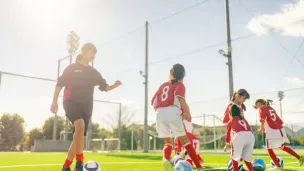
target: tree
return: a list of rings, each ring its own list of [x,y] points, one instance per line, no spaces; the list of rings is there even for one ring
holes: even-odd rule
[[[2,125],[0,128],[1,141],[0,142],[1,146],[6,150],[17,150],[17,145],[18,145],[22,142],[24,137],[25,137],[25,120],[18,114],[13,114],[5,113],[1,116],[0,121],[0,125]]]
[[[45,139],[52,139],[53,134],[53,130],[54,116],[50,117],[49,117],[44,123],[42,127],[42,132]],[[63,116],[58,116],[57,119],[58,123],[57,121],[57,135],[56,139],[59,139],[60,135],[60,133],[63,129],[64,131],[64,126],[65,120]]]
[[[34,145],[34,141],[36,140],[43,139],[44,137],[42,130],[39,128],[32,128],[34,129],[30,130],[29,135],[29,142],[30,140],[29,144],[31,145]]]
[[[121,134],[121,150],[125,150],[130,149],[131,145],[130,146],[131,138],[131,129],[127,127],[131,124],[131,120],[132,120],[134,116],[136,111],[130,110],[128,110],[127,106],[123,106],[121,110],[121,122],[120,120],[121,126],[120,130]],[[109,125],[111,125],[113,132],[113,137],[114,137],[118,138],[119,126],[119,112],[117,112],[117,114],[109,118],[108,121]]]

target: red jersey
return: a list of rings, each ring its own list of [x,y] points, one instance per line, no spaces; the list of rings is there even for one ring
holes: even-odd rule
[[[231,102],[230,102],[227,107],[224,114],[223,123],[226,124],[230,121],[230,117],[229,113],[230,107],[235,103]],[[238,107],[240,108],[240,112],[243,113],[244,113],[244,111],[242,107]]]
[[[268,106],[263,106],[259,108],[259,120],[262,121],[262,120],[266,121],[270,128],[275,129],[282,129],[283,127],[283,122],[279,116],[278,116],[276,112],[272,107]]]
[[[251,131],[250,125],[249,125],[247,121],[243,118],[242,119],[238,117],[233,117],[228,123],[227,128],[226,139],[226,143],[230,143],[231,139],[231,134],[233,134],[243,131]]]
[[[152,99],[152,103],[153,107],[157,109],[157,108],[162,107],[166,107],[174,105],[179,107],[180,109],[181,107],[181,106],[177,98],[178,97],[186,98],[185,97],[185,87],[183,83],[182,82],[178,82],[174,84],[171,83],[171,81],[167,81],[160,86],[158,90],[155,94]]]

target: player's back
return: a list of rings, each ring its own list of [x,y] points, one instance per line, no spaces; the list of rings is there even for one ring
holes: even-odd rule
[[[177,97],[180,97],[185,98],[185,88],[183,83],[181,82],[177,82],[173,84],[172,83],[171,81],[166,81],[168,82],[163,83],[159,88],[152,99],[152,103],[155,109],[156,108],[166,107],[174,105],[180,108],[181,107]]]
[[[251,130],[250,126],[245,118],[235,117],[233,117],[228,124],[228,126],[230,126],[232,131],[236,132],[237,133],[243,131],[251,131]]]
[[[283,122],[274,109],[270,106],[262,106],[260,109],[260,115],[263,115],[259,117],[261,117],[266,120],[266,121],[270,128],[275,129],[279,129],[283,128]]]

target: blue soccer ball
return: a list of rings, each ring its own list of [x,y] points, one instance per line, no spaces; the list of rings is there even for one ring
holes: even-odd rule
[[[181,161],[178,161],[174,168],[175,171],[193,171],[192,166],[188,161],[184,160],[179,160]]]
[[[284,163],[283,159],[282,159],[278,157],[279,158],[277,158],[279,163],[282,169],[284,167]],[[275,164],[271,159],[271,165],[273,168],[277,166]]]
[[[229,160],[227,164],[228,168],[229,171],[233,171],[233,167],[232,160]],[[238,165],[238,170],[241,171],[243,170],[243,165],[239,160]]]
[[[266,165],[264,161],[265,160],[263,160],[259,158],[255,159],[254,159],[252,163],[253,167],[255,171],[262,171],[266,170]]]

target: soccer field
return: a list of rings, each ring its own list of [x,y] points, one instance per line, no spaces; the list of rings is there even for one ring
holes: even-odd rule
[[[139,153],[123,152],[118,153],[85,153],[85,160],[91,160],[98,161],[101,165],[103,171],[162,171],[163,169],[161,163],[162,157],[160,153],[151,153],[147,154]],[[0,155],[0,171],[57,171],[61,170],[62,164],[67,154],[63,153],[42,153],[2,152]],[[217,154],[209,152],[201,153],[201,154],[205,161],[204,166],[205,170],[227,170],[226,164],[229,159],[229,153],[225,153]],[[304,170],[304,166],[300,167],[295,159],[288,155],[276,149],[277,156],[284,159],[285,165],[285,170]],[[261,158],[265,161],[267,165],[267,169],[271,168],[269,167],[270,160],[265,150],[255,150],[254,158]],[[300,154],[304,155],[304,150],[297,150]]]

